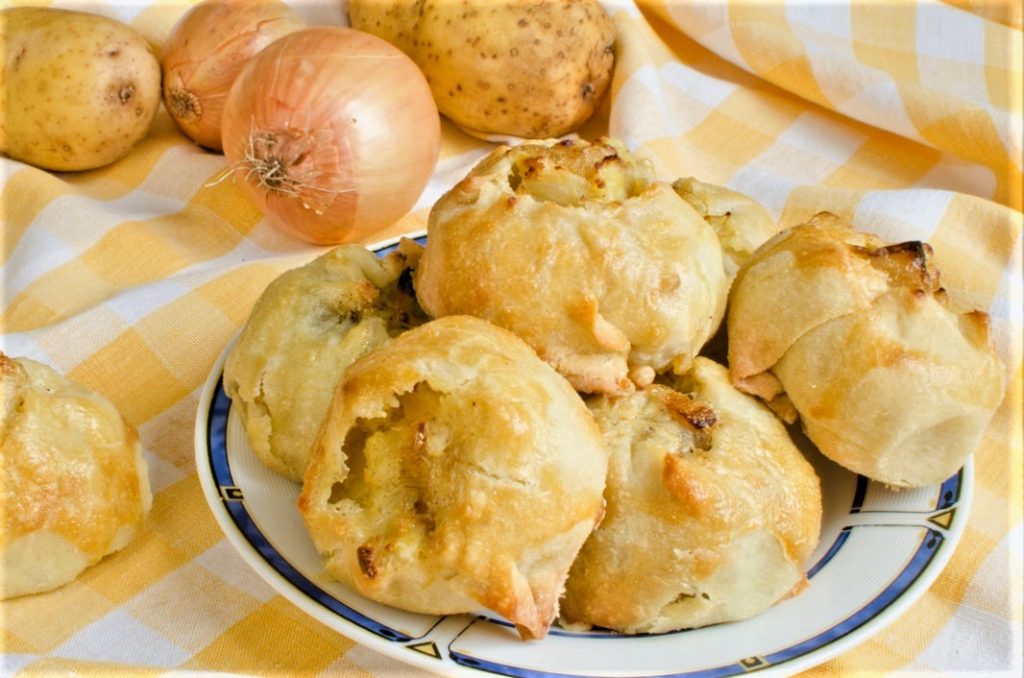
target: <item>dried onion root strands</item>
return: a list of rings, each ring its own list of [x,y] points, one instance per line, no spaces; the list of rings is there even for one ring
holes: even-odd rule
[[[166,108],[182,132],[202,146],[216,150],[221,150],[221,121],[223,106],[232,83],[248,60],[276,39],[306,26],[287,5],[277,0],[205,0],[190,10],[179,20],[165,44],[161,61],[163,76],[163,97]]]
[[[393,46],[369,34],[342,27],[317,26],[294,32],[276,41],[248,62],[232,87],[225,105],[222,128],[223,148],[237,181],[273,224],[288,234],[316,244],[335,244],[360,239],[400,218],[414,205],[433,172],[440,149],[440,120],[426,79],[412,61]]]
[[[245,170],[245,181],[256,184],[268,193],[274,192],[282,196],[299,200],[302,206],[321,216],[336,196],[346,191],[333,141],[333,129],[303,130],[285,128],[277,129],[251,130],[245,155],[239,166]]]

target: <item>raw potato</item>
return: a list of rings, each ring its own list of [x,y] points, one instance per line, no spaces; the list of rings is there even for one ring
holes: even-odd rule
[[[160,66],[146,39],[126,25],[112,19],[87,13],[41,8],[14,8],[0,12],[0,150],[10,157],[44,169],[61,171],[94,169],[122,158],[147,134],[160,102]]]
[[[352,27],[381,36],[407,53],[425,73],[440,111],[461,127],[475,136],[507,135],[537,139],[563,135],[578,127],[593,113],[609,83],[614,59],[614,24],[596,0],[521,3],[504,0],[425,0],[417,4],[402,0],[350,0],[349,17]]]

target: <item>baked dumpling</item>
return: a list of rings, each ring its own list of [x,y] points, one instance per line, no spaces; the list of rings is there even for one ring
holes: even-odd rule
[[[813,469],[790,440],[781,422],[757,400],[738,391],[729,383],[726,368],[699,356],[688,373],[672,379],[674,388],[658,383],[622,398],[597,397],[589,401],[610,453],[605,519],[586,542],[571,571],[562,605],[562,617],[568,625],[600,626],[626,633],[656,633],[753,617],[806,584],[804,566],[819,538],[822,508],[820,483]]]
[[[607,458],[597,427],[579,395],[522,341],[506,331],[472,317],[450,316],[418,327],[367,354],[347,369],[314,446],[298,505],[328,572],[370,599],[419,613],[452,614],[490,609],[516,624],[524,638],[543,638],[557,612],[557,600],[572,560],[601,515]]]
[[[826,456],[853,471],[892,486],[922,486],[942,481],[955,472],[976,447],[1004,393],[1004,368],[993,347],[986,314],[977,311],[961,314],[951,309],[926,243],[910,242],[889,245],[874,236],[855,231],[834,215],[820,214],[809,223],[784,231],[760,249],[739,273],[731,293],[728,329],[730,374],[735,385],[768,401],[789,420],[798,415],[808,436]]]
[[[75,579],[85,569],[127,545],[139,530],[152,503],[147,467],[136,432],[107,398],[68,380],[48,366],[26,358],[11,358],[0,353],[0,530],[0,599],[52,590]]]
[[[258,457],[268,468],[301,483],[312,442],[342,373],[355,359],[402,331],[425,320],[412,292],[411,269],[422,248],[410,241],[404,241],[398,250],[381,259],[362,247],[352,245],[335,248],[306,265],[286,272],[272,282],[255,304],[237,343],[225,363],[224,386],[227,394],[239,409],[250,446]]]
[[[721,323],[728,286],[720,243],[711,226],[667,184],[654,181],[651,163],[631,155],[619,142],[608,139],[595,143],[553,140],[497,149],[436,203],[429,216],[427,245],[416,276],[416,291],[423,308],[434,317],[456,314],[475,315],[517,333],[581,392],[622,393],[652,381],[655,371],[685,368]]]
[[[763,244],[780,230],[779,225],[759,203],[747,195],[722,186],[706,183],[691,177],[678,179],[672,185],[677,194],[685,200],[711,225],[718,237],[723,250],[725,270],[730,280],[734,278],[739,268]]]

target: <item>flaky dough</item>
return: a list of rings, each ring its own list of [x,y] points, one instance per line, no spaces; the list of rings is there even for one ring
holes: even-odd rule
[[[920,486],[942,481],[956,471],[976,447],[1004,392],[1003,366],[989,338],[988,316],[978,310],[962,314],[953,310],[942,287],[927,244],[912,242],[890,245],[871,235],[855,231],[834,215],[820,214],[809,223],[784,231],[760,249],[739,272],[731,294],[728,326],[730,375],[739,388],[768,400],[782,414],[791,420],[797,413],[809,437],[825,455],[849,469],[892,486]]]
[[[404,241],[400,249],[381,260],[363,247],[351,245],[335,248],[304,266],[286,272],[272,282],[257,301],[236,344],[225,364],[224,389],[239,409],[250,446],[261,461],[271,469],[295,481],[301,481],[315,435],[343,370],[360,356],[400,332],[425,320],[415,301],[409,269],[419,254],[419,246]]]
[[[718,326],[723,315],[728,283],[721,248],[713,228],[667,184],[655,182],[650,164],[631,155],[620,143],[613,141],[547,141],[497,149],[434,206],[429,216],[427,248],[417,272],[416,291],[423,308],[434,317],[463,313],[481,317],[517,333],[582,392],[627,393],[636,383],[649,383],[655,371],[685,368]]]
[[[137,434],[106,397],[69,381],[46,365],[24,358],[10,358],[0,353],[0,562],[0,599],[52,590],[73,580],[86,568],[127,545],[139,529],[152,503],[147,471]]]
[[[679,390],[658,383],[623,398],[598,397],[590,403],[610,453],[606,518],[585,544],[571,571],[562,605],[562,618],[570,625],[602,626],[627,633],[660,632],[743,619],[758,614],[806,582],[803,567],[818,540],[823,502],[817,475],[790,440],[781,422],[760,403],[731,386],[725,368],[699,356],[688,373],[676,380]]]
[[[543,637],[557,612],[557,599],[574,556],[600,517],[607,459],[596,424],[578,394],[522,341],[506,331],[475,318],[452,316],[413,329],[359,359],[346,372],[314,446],[298,506],[329,573],[371,599],[416,612],[445,615],[491,609],[516,624],[524,637]]]
[[[779,225],[759,203],[747,195],[722,186],[706,183],[691,177],[676,180],[672,185],[677,194],[689,203],[694,209],[714,230],[722,246],[726,272],[730,280],[734,278],[738,270],[753,254],[763,244],[776,234],[780,229]]]

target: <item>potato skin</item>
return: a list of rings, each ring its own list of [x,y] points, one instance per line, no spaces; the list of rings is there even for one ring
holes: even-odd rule
[[[62,171],[94,169],[120,159],[147,134],[160,102],[160,66],[147,40],[125,24],[106,17],[79,12],[41,8],[13,8],[0,13],[0,150],[10,157],[44,169]]]
[[[593,113],[610,81],[614,58],[615,26],[597,0],[424,0],[416,4],[403,0],[349,0],[349,19],[353,27],[382,37],[406,52],[425,73],[440,111],[466,131],[477,136],[511,136],[533,138],[560,136],[578,127]]]

